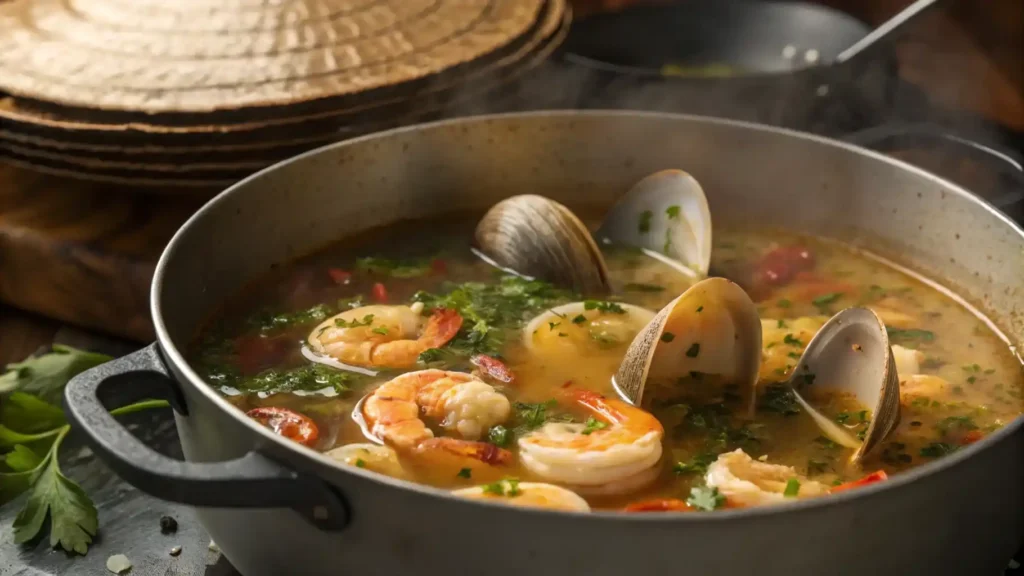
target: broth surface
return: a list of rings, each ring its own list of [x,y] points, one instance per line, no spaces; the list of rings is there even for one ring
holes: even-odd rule
[[[563,400],[563,390],[587,389],[616,399],[611,380],[636,330],[624,333],[613,324],[625,303],[657,311],[692,284],[690,279],[658,261],[631,250],[604,248],[616,294],[595,300],[587,320],[566,317],[542,324],[524,337],[523,328],[534,317],[555,306],[587,299],[556,287],[503,274],[470,252],[471,226],[453,226],[450,221],[405,222],[352,239],[274,272],[231,301],[197,337],[189,358],[200,374],[239,408],[284,407],[310,417],[320,430],[314,448],[324,451],[369,439],[353,413],[361,398],[400,373],[429,367],[470,372],[472,354],[481,353],[500,358],[516,377],[511,385],[484,378],[513,403],[510,419],[485,431],[481,440],[509,449],[515,457],[504,466],[462,468],[399,457],[411,480],[444,488],[466,488],[513,477],[524,482],[539,481],[519,460],[516,440],[550,421],[602,426],[588,411]],[[880,469],[891,475],[951,453],[1010,422],[1024,411],[1022,366],[1007,344],[980,318],[952,298],[877,259],[831,241],[778,233],[716,229],[711,272],[743,284],[757,303],[763,326],[764,350],[756,416],[745,419],[736,392],[726,388],[698,396],[686,391],[701,388],[699,373],[682,379],[669,395],[660,395],[645,406],[665,427],[659,478],[642,489],[618,495],[584,495],[592,508],[617,508],[651,498],[687,499],[692,489],[704,486],[706,469],[720,454],[740,449],[756,460],[793,467],[800,476],[832,487]],[[827,439],[781,383],[813,334],[832,314],[851,306],[871,306],[887,324],[891,343],[916,352],[920,374],[938,376],[903,383],[902,420],[897,430],[857,468],[848,461],[853,451]],[[374,377],[312,362],[302,349],[313,328],[334,314],[378,301],[394,304],[424,303],[425,313],[442,306],[459,308],[464,320],[457,337],[439,350],[429,350],[409,370],[383,370]],[[809,386],[811,403],[856,435],[867,429],[872,413],[849,398],[817,393]],[[762,283],[767,255],[778,251],[804,254],[807,268],[786,282]],[[454,436],[427,417],[435,436]],[[524,338],[533,338],[533,349],[525,347]]]

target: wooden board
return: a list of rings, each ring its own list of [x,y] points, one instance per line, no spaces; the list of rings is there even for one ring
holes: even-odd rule
[[[140,341],[152,339],[152,331],[148,312],[149,286],[155,263],[164,246],[176,230],[215,190],[205,190],[196,195],[141,195],[129,189],[101,184],[89,184],[0,164],[0,300],[63,321]]]

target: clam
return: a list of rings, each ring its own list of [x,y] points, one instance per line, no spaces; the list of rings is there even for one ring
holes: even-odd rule
[[[849,308],[833,316],[817,333],[808,344],[787,383],[793,390],[797,400],[830,439],[844,446],[856,449],[850,460],[857,463],[865,454],[882,443],[900,422],[900,388],[895,362],[884,324],[874,312],[866,308]],[[816,389],[851,395],[862,405],[872,410],[873,417],[862,441],[857,439],[844,428],[816,410],[804,399],[800,392],[812,387]]]
[[[475,233],[476,246],[482,255],[500,267],[518,274],[563,286],[585,294],[599,294],[610,292],[607,268],[598,247],[586,226],[567,208],[556,201],[538,195],[522,195],[509,198],[493,206],[478,224]]]
[[[754,408],[761,351],[761,328],[756,308],[746,293],[737,284],[722,278],[710,278],[698,282],[663,308],[633,340],[613,380],[613,385],[623,398],[634,405],[640,405],[649,382],[660,387],[677,385],[681,378],[690,378],[686,381],[694,393],[705,387],[712,393],[720,393],[723,387],[734,386],[752,414]]]
[[[680,170],[663,170],[640,180],[609,211],[597,233],[598,238],[606,239],[616,244],[640,248],[646,254],[674,266],[682,272],[696,279],[707,277],[710,262],[712,233],[711,219],[706,197],[700,185],[691,175]]]

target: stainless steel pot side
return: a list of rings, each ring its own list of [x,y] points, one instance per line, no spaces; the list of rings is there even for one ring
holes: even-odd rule
[[[177,233],[160,260],[152,287],[152,311],[159,341],[147,349],[79,376],[68,387],[65,403],[76,427],[85,431],[97,452],[124,478],[156,496],[198,506],[202,522],[229,560],[246,576],[373,574],[603,575],[676,574],[841,575],[998,574],[1024,538],[1024,420],[1020,418],[978,444],[875,486],[830,497],[765,508],[679,515],[573,514],[511,508],[455,499],[438,490],[383,478],[356,468],[336,466],[320,454],[280,438],[247,419],[202,382],[182,356],[201,323],[246,282],[330,242],[384,224],[465,209],[482,210],[504,197],[528,192],[546,195],[572,206],[608,204],[642,176],[667,167],[690,171],[706,188],[715,222],[751,223],[842,239],[891,257],[943,282],[994,315],[1012,344],[1024,343],[1024,230],[964,190],[904,163],[842,143],[761,126],[687,116],[624,112],[547,112],[464,119],[395,130],[326,147],[274,166],[235,185],[205,206]],[[187,463],[170,460],[140,445],[100,407],[96,392],[114,385],[171,398]]]

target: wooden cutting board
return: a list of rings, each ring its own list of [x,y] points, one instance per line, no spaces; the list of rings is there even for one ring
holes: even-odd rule
[[[141,341],[153,338],[148,311],[150,279],[160,252],[176,230],[215,190],[187,194],[140,194],[136,191],[102,184],[85,183],[17,168],[0,163],[0,300],[66,322]]]

